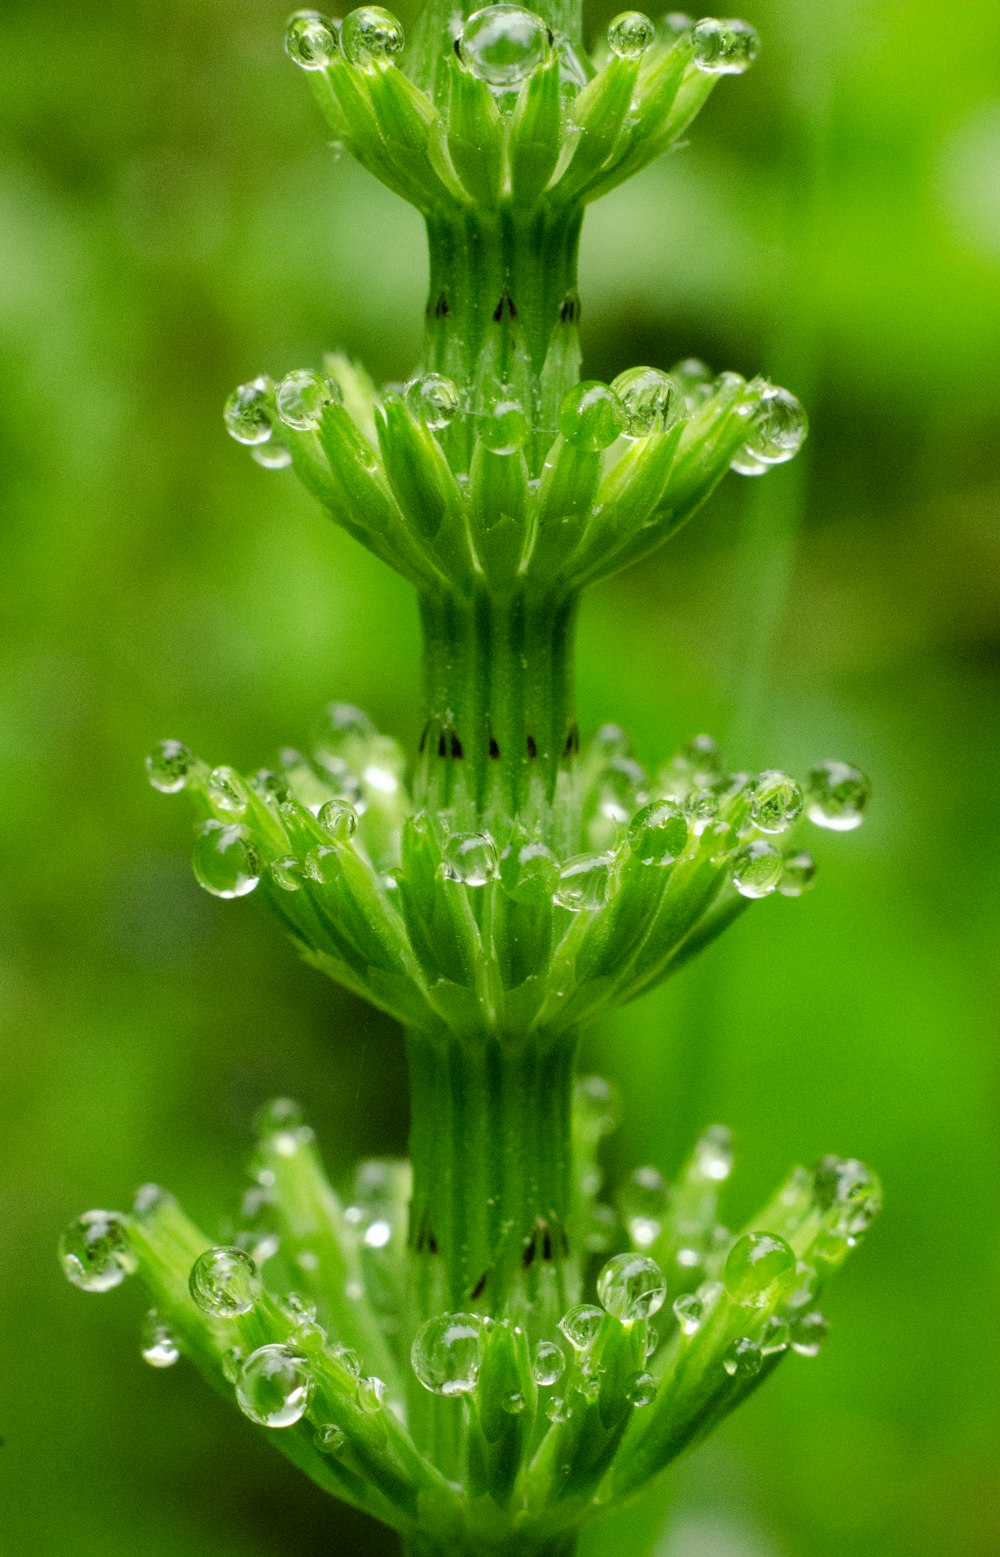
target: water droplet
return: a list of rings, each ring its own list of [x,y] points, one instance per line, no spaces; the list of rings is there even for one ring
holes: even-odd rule
[[[268,1100],[257,1112],[254,1122],[256,1133],[266,1141],[285,1132],[298,1132],[305,1123],[303,1112],[298,1102],[293,1099],[283,1096]]]
[[[641,1249],[648,1248],[659,1235],[669,1196],[667,1184],[658,1170],[652,1165],[636,1168],[623,1186],[620,1198],[622,1214],[633,1242]]]
[[[845,763],[831,760],[816,765],[810,772],[807,785],[806,812],[808,818],[818,826],[835,831],[848,831],[857,828],[863,820],[863,814],[870,797],[870,782],[859,769]]]
[[[282,435],[274,428],[267,442],[255,445],[251,451],[251,456],[257,464],[266,469],[284,469],[292,464],[292,454]]]
[[[720,796],[715,788],[698,787],[691,790],[685,797],[682,804],[683,813],[689,821],[696,836],[700,837],[718,818],[721,805]]]
[[[291,791],[286,778],[281,774],[269,769],[261,769],[254,774],[251,783],[252,790],[264,800],[279,806],[291,800]]]
[[[626,1381],[625,1388],[626,1397],[634,1408],[641,1408],[650,1405],[655,1401],[657,1394],[657,1384],[655,1379],[649,1372],[636,1372]]]
[[[307,1410],[312,1382],[306,1358],[284,1344],[267,1344],[252,1352],[244,1364],[236,1385],[237,1402],[246,1416],[259,1425],[275,1429],[290,1427],[300,1420]]]
[[[596,381],[587,381],[579,384],[568,392],[561,403],[558,416],[559,430],[566,442],[583,451],[597,452],[610,446],[621,435],[625,425],[625,411],[619,396],[606,384]]]
[[[704,362],[696,358],[692,357],[681,360],[670,368],[670,375],[684,393],[687,409],[693,409],[707,398],[712,391],[713,377],[711,370]]]
[[[878,1179],[864,1163],[856,1159],[845,1159],[830,1154],[819,1161],[814,1174],[814,1196],[816,1205],[823,1211],[839,1210],[834,1230],[849,1240],[855,1240],[863,1235],[882,1210],[882,1193]]]
[[[308,370],[297,370],[286,375],[277,386],[276,404],[279,417],[285,425],[298,431],[311,431],[319,428],[325,407],[340,401],[342,397],[339,386],[327,376]]]
[[[777,1315],[771,1315],[768,1320],[762,1333],[759,1342],[762,1355],[766,1357],[780,1354],[788,1349],[789,1341],[789,1328],[788,1323]]]
[[[495,845],[490,837],[483,833],[452,833],[446,838],[442,853],[441,874],[447,880],[460,883],[467,887],[482,887],[499,878],[499,864]]]
[[[798,897],[804,894],[813,884],[816,871],[815,861],[808,852],[799,852],[786,858],[778,889],[783,896]]]
[[[802,813],[803,795],[800,786],[789,776],[777,770],[765,770],[757,775],[745,789],[750,802],[750,819],[760,831],[770,834],[779,834],[788,830]]]
[[[282,890],[288,892],[301,890],[305,875],[304,863],[294,855],[285,855],[271,862],[269,869],[274,884]]]
[[[795,396],[783,388],[767,384],[762,388],[758,404],[751,414],[750,428],[741,454],[750,461],[758,461],[766,465],[780,464],[792,459],[799,451],[807,433],[808,423],[804,409]]]
[[[563,1396],[551,1397],[545,1408],[545,1415],[553,1424],[558,1425],[567,1422],[572,1414],[569,1401]]]
[[[781,878],[784,863],[782,857],[774,847],[762,839],[755,839],[741,848],[732,861],[730,866],[733,885],[742,896],[752,899],[764,898],[775,890]]]
[[[157,1369],[164,1369],[176,1364],[180,1354],[176,1339],[168,1324],[163,1321],[156,1310],[152,1308],[146,1316],[143,1322],[141,1334],[141,1354],[144,1361],[150,1366]]]
[[[225,1379],[232,1385],[236,1384],[241,1374],[246,1355],[242,1348],[234,1346],[226,1351],[223,1355],[221,1363],[221,1370]]]
[[[358,1379],[361,1375],[361,1360],[357,1352],[346,1346],[338,1344],[329,1348],[329,1357],[337,1365],[351,1378]]]
[[[427,373],[416,378],[407,385],[405,391],[406,405],[413,416],[431,431],[440,431],[450,423],[459,409],[460,401],[458,389],[451,379],[436,373]]]
[[[483,1326],[480,1317],[470,1314],[457,1313],[434,1317],[425,1323],[414,1340],[411,1350],[411,1364],[418,1381],[430,1392],[444,1396],[471,1392],[475,1387],[479,1374]]]
[[[577,1352],[583,1352],[593,1343],[604,1321],[604,1310],[593,1305],[581,1304],[570,1309],[559,1322],[559,1329]]]
[[[524,1393],[518,1390],[510,1390],[503,1395],[500,1403],[503,1410],[511,1415],[517,1415],[523,1412],[526,1406],[526,1399]]]
[[[590,1358],[583,1358],[579,1364],[575,1384],[576,1388],[588,1402],[594,1403],[598,1399],[604,1370]]]
[[[581,854],[568,859],[561,867],[558,884],[553,896],[556,905],[574,912],[594,912],[603,907],[608,901],[611,891],[611,870],[614,857],[601,854]]]
[[[549,1387],[557,1383],[564,1373],[566,1364],[565,1354],[555,1342],[541,1340],[535,1348],[532,1369],[535,1382],[540,1387]]]
[[[649,17],[635,10],[618,14],[609,25],[607,35],[608,46],[615,55],[628,60],[638,60],[651,46],[655,37],[655,27]]]
[[[799,1355],[810,1357],[818,1355],[826,1338],[828,1331],[828,1322],[819,1311],[811,1311],[792,1320],[789,1326],[789,1338],[792,1349]]]
[[[755,1233],[740,1237],[730,1250],[724,1269],[724,1284],[731,1299],[742,1307],[758,1309],[773,1304],[777,1290],[789,1286],[789,1277],[794,1275],[796,1260],[793,1251],[784,1240],[769,1234]]]
[[[477,418],[477,430],[480,441],[491,452],[498,455],[512,455],[521,449],[526,442],[530,431],[528,419],[520,402],[512,398],[499,398]]]
[[[759,47],[758,34],[746,22],[736,19],[722,21],[707,17],[696,24],[693,34],[693,59],[697,68],[708,74],[741,74],[756,60]]]
[[[722,759],[718,746],[712,737],[706,734],[696,736],[677,751],[658,777],[658,787],[666,797],[681,801],[693,787],[706,787],[717,782],[722,772]]]
[[[723,1368],[732,1377],[751,1378],[760,1372],[763,1362],[762,1352],[758,1344],[748,1337],[738,1337],[731,1342],[723,1357]]]
[[[338,798],[324,803],[317,814],[317,820],[320,826],[333,837],[341,841],[348,841],[356,832],[359,818],[355,807],[345,800]]]
[[[550,33],[544,21],[528,9],[508,4],[498,4],[476,11],[464,24],[459,40],[459,54],[470,72],[492,88],[502,90],[516,87],[547,58],[550,44]]]
[[[625,435],[634,439],[665,432],[677,420],[683,409],[683,396],[677,384],[665,373],[649,367],[637,367],[625,371],[613,381],[612,387],[620,397],[625,413]]]
[[[584,1247],[588,1254],[604,1254],[613,1246],[618,1228],[618,1221],[614,1211],[611,1207],[600,1202],[592,1202],[587,1209],[587,1219],[583,1235]]]
[[[286,51],[295,64],[306,70],[317,70],[325,68],[330,64],[337,51],[336,35],[330,23],[321,13],[314,11],[300,11],[291,17],[287,27],[285,43]]]
[[[359,743],[368,743],[377,733],[371,719],[362,709],[348,703],[332,702],[324,710],[315,733],[314,746],[317,759],[326,766],[329,762],[342,763],[345,758],[353,755]]]
[[[621,1116],[620,1100],[615,1089],[604,1077],[592,1075],[579,1077],[574,1082],[573,1103],[574,1124],[588,1144],[593,1145],[618,1127]]]
[[[234,1247],[213,1247],[201,1254],[192,1266],[188,1283],[191,1296],[197,1307],[206,1313],[219,1318],[234,1318],[250,1311],[262,1291],[255,1261],[244,1250]]]
[[[731,1131],[725,1125],[714,1125],[704,1132],[697,1142],[694,1151],[696,1166],[702,1176],[715,1182],[723,1182],[730,1176],[733,1164],[733,1147]]]
[[[224,419],[228,431],[235,440],[246,445],[261,445],[270,438],[272,431],[273,401],[273,387],[269,378],[260,376],[255,379],[238,387],[229,397],[224,408]]]
[[[546,898],[551,899],[559,878],[559,863],[552,851],[539,839],[529,838],[525,841],[515,834],[500,856],[499,866],[500,876],[505,892],[517,902],[536,903]]]
[[[662,1307],[666,1297],[666,1281],[660,1268],[650,1257],[636,1253],[622,1253],[609,1260],[598,1276],[597,1289],[599,1300],[607,1311],[622,1322],[628,1324],[640,1319],[648,1319]]]
[[[375,1375],[359,1378],[356,1387],[356,1398],[359,1408],[364,1412],[371,1415],[376,1413],[384,1406],[388,1393],[388,1387],[385,1381]]]
[[[673,1302],[673,1312],[683,1334],[689,1336],[695,1334],[701,1326],[704,1315],[704,1306],[702,1301],[695,1293],[684,1293]]]
[[[60,1241],[59,1256],[64,1274],[72,1284],[87,1292],[101,1293],[115,1288],[137,1269],[137,1259],[129,1241],[127,1221],[119,1212],[91,1210],[84,1213],[66,1229]]]
[[[361,7],[349,13],[343,23],[341,31],[341,45],[346,58],[359,69],[370,72],[391,62],[403,49],[405,39],[402,25],[392,13],[380,7]]]
[[[138,1219],[143,1221],[176,1207],[176,1200],[168,1191],[154,1183],[145,1183],[136,1191],[133,1203],[133,1215]]]
[[[249,794],[240,775],[232,767],[220,766],[213,770],[206,781],[205,790],[207,798],[214,808],[234,820],[244,817],[249,801]]]
[[[175,740],[160,741],[145,759],[145,767],[149,782],[154,788],[163,793],[175,793],[184,789],[187,785],[195,758],[190,749],[182,742]]]
[[[243,824],[226,824],[213,818],[202,823],[197,832],[192,861],[194,873],[200,885],[215,896],[226,899],[239,898],[253,891],[260,880],[261,864],[253,836]]]
[[[346,1435],[342,1429],[333,1424],[327,1424],[319,1427],[314,1436],[314,1442],[319,1452],[332,1457],[338,1457],[343,1451],[347,1443]]]

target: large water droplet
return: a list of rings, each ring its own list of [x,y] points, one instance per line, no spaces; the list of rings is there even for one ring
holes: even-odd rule
[[[361,7],[351,12],[344,20],[341,31],[341,45],[346,58],[359,69],[369,72],[389,63],[402,51],[405,39],[402,25],[392,13],[380,7]]]
[[[633,1171],[623,1187],[620,1198],[622,1214],[633,1242],[640,1248],[648,1248],[659,1236],[669,1197],[668,1186],[657,1168],[651,1165],[640,1167]]]
[[[442,852],[441,874],[445,879],[462,884],[467,887],[482,887],[499,878],[499,864],[495,843],[486,833],[452,833],[446,838]]]
[[[324,830],[339,841],[347,841],[355,834],[358,824],[358,814],[354,806],[345,800],[337,798],[323,803],[317,815],[317,821]]]
[[[464,24],[459,40],[459,53],[470,72],[492,88],[503,90],[514,88],[547,59],[550,45],[550,33],[544,21],[530,10],[515,5],[499,4],[476,11]]]
[[[694,1293],[684,1293],[673,1302],[673,1312],[683,1333],[689,1336],[695,1334],[701,1326],[704,1315],[704,1305],[701,1299]]]
[[[311,431],[319,427],[325,407],[342,399],[340,387],[329,377],[309,370],[297,370],[286,375],[277,386],[276,404],[279,417],[284,424],[297,431]]]
[[[336,37],[332,24],[319,12],[306,10],[295,13],[290,19],[287,28],[285,42],[286,51],[295,64],[306,70],[317,70],[327,68],[337,51]]]
[[[860,770],[846,763],[831,760],[816,765],[810,772],[807,785],[806,814],[811,821],[824,828],[837,831],[850,831],[860,826],[870,795],[870,782]]]
[[[649,1318],[661,1308],[666,1298],[666,1282],[660,1267],[647,1256],[635,1253],[624,1253],[615,1256],[606,1264],[598,1276],[597,1291],[599,1299],[607,1311],[624,1323]]]
[[[568,859],[561,867],[558,884],[553,895],[556,905],[574,912],[591,912],[599,910],[607,903],[611,890],[611,874],[613,857],[601,854],[582,854]]]
[[[795,396],[785,389],[767,384],[763,387],[758,403],[751,416],[750,428],[742,453],[752,461],[758,461],[766,465],[780,464],[792,459],[798,452],[805,438],[808,425],[804,409]]]
[[[185,744],[176,740],[165,740],[158,743],[145,759],[145,769],[151,786],[163,793],[175,793],[184,789],[188,782],[195,759],[193,754]]]
[[[678,418],[684,407],[683,396],[678,386],[668,374],[650,367],[635,367],[620,374],[613,382],[612,387],[620,397],[625,413],[625,436],[635,439],[665,432]]]
[[[742,896],[752,899],[764,898],[775,890],[780,880],[783,869],[783,858],[774,847],[762,839],[756,839],[743,846],[735,856],[730,866],[733,885]]]
[[[405,395],[406,404],[412,415],[431,431],[440,431],[448,425],[459,410],[460,400],[458,389],[451,379],[436,373],[427,373],[414,379],[406,386]]]
[[[270,438],[272,431],[273,409],[273,390],[270,378],[260,376],[255,379],[238,387],[229,397],[224,408],[224,418],[227,429],[234,440],[247,445],[261,445]]]
[[[649,17],[635,10],[618,14],[609,24],[607,38],[609,47],[615,55],[628,60],[639,60],[655,40],[655,27]]]
[[[758,34],[746,22],[736,19],[722,21],[707,17],[696,24],[693,34],[693,59],[697,68],[708,74],[741,74],[756,60],[759,47]]]
[[[695,1163],[700,1174],[704,1177],[715,1182],[724,1182],[731,1174],[733,1163],[733,1145],[731,1131],[724,1125],[715,1125],[708,1128],[697,1141],[694,1150]]]
[[[244,1250],[234,1247],[214,1247],[203,1252],[193,1264],[189,1277],[189,1291],[194,1302],[202,1311],[218,1318],[234,1318],[250,1311],[262,1291],[255,1261]]]
[[[734,1244],[728,1255],[724,1270],[724,1284],[731,1299],[743,1307],[758,1309],[769,1305],[774,1300],[778,1286],[787,1285],[790,1275],[794,1275],[796,1259],[791,1247],[782,1239],[769,1234],[754,1233],[743,1236]]]
[[[610,446],[623,431],[625,423],[625,412],[619,396],[606,384],[596,381],[587,381],[579,384],[568,392],[561,403],[558,416],[559,430],[566,442],[583,451],[597,452]]]
[[[152,1308],[144,1319],[141,1332],[141,1354],[144,1361],[150,1366],[157,1369],[164,1369],[176,1364],[180,1354],[176,1339],[170,1327],[160,1316],[156,1310]]]
[[[763,1363],[763,1356],[759,1345],[749,1337],[738,1337],[731,1342],[723,1357],[723,1368],[731,1377],[752,1378],[759,1373]]]
[[[566,1359],[562,1349],[554,1342],[543,1340],[538,1342],[534,1352],[532,1367],[533,1374],[536,1384],[540,1387],[549,1387],[557,1383],[565,1371]]]
[[[596,1338],[604,1321],[604,1310],[593,1305],[581,1304],[570,1309],[559,1321],[559,1329],[577,1352],[585,1352]]]
[[[778,889],[783,896],[798,897],[804,894],[813,885],[816,869],[814,859],[808,852],[799,852],[786,858]]]
[[[414,1340],[411,1350],[411,1364],[418,1381],[430,1392],[445,1396],[471,1392],[475,1388],[480,1367],[483,1325],[479,1317],[471,1314],[456,1313],[435,1317],[425,1323]]]
[[[195,876],[204,889],[220,898],[229,899],[242,897],[255,889],[260,879],[261,864],[254,837],[243,824],[226,824],[213,818],[202,823],[197,832],[192,861]]]
[[[291,1427],[302,1418],[308,1407],[312,1383],[307,1360],[288,1346],[281,1344],[268,1344],[259,1348],[250,1355],[244,1364],[236,1385],[236,1396],[240,1409],[256,1424],[274,1429]]]
[[[799,1355],[810,1357],[817,1356],[828,1334],[828,1324],[824,1316],[818,1311],[812,1311],[794,1318],[789,1325],[789,1338],[792,1349]]]
[[[750,819],[759,830],[771,834],[779,834],[788,830],[802,813],[803,795],[800,786],[789,776],[777,770],[765,770],[756,776],[747,787],[746,792],[750,802]]]
[[[59,1256],[64,1274],[72,1284],[87,1292],[101,1293],[115,1288],[137,1269],[137,1260],[129,1240],[126,1219],[118,1212],[94,1209],[84,1213],[66,1229],[60,1241]]]

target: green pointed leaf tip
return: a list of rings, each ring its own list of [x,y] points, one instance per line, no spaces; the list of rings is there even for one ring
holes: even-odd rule
[[[730,1411],[785,1355],[816,1356],[827,1331],[817,1303],[831,1269],[830,1240],[856,1244],[880,1209],[875,1177],[858,1161],[826,1156],[812,1173],[797,1168],[746,1232],[731,1232],[719,1222],[718,1195],[731,1163],[727,1134],[716,1127],[701,1139],[672,1189],[652,1167],[636,1170],[623,1193],[622,1206],[642,1204],[642,1227],[629,1215],[614,1239],[619,1245],[596,1271],[584,1245],[563,1252],[574,1286],[595,1294],[598,1301],[530,1303],[514,1294],[503,1317],[481,1310],[427,1312],[428,1292],[414,1306],[416,1257],[406,1238],[407,1165],[378,1159],[361,1164],[346,1202],[328,1182],[298,1107],[282,1098],[262,1109],[251,1183],[226,1246],[214,1246],[162,1189],[144,1185],[130,1214],[90,1211],[67,1229],[59,1253],[67,1279],[85,1291],[104,1292],[137,1274],[154,1306],[143,1325],[139,1355],[157,1370],[185,1357],[318,1484],[406,1533],[503,1552],[515,1535],[535,1542],[572,1530],[656,1474],[694,1437]],[[607,1084],[590,1077],[577,1085],[577,1135],[593,1151],[616,1117]],[[599,1180],[591,1172],[580,1188],[580,1202],[593,1204]]]

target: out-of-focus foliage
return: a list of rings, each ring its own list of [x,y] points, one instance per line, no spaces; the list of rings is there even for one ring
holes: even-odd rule
[[[138,1295],[95,1304],[64,1286],[52,1251],[59,1228],[84,1204],[123,1204],[143,1178],[168,1181],[206,1225],[218,1220],[254,1106],[276,1090],[301,1096],[337,1173],[360,1153],[401,1148],[406,1133],[402,1049],[393,1027],[304,969],[251,906],[210,902],[189,876],[186,826],[142,781],[141,756],[160,735],[183,735],[206,755],[249,764],[304,732],[322,701],[347,696],[412,743],[417,736],[416,623],[406,587],[322,521],[288,475],[254,469],[223,434],[219,406],[236,381],[317,361],[327,345],[363,354],[377,378],[402,378],[417,358],[425,272],[419,220],[328,148],[307,92],[279,50],[285,6],[194,0],[42,7],[7,0],[0,68],[0,374],[2,518],[0,1082],[4,1119],[0,1188],[0,1528],[18,1557],[270,1557],[390,1549],[380,1533],[336,1509],[244,1430],[185,1367],[156,1375],[137,1359]],[[734,761],[789,766],[844,752],[878,785],[869,823],[848,845],[820,850],[817,892],[758,912],[673,986],[625,1012],[588,1043],[587,1060],[620,1083],[629,1127],[619,1157],[673,1168],[696,1129],[718,1116],[735,1126],[745,1160],[734,1224],[789,1160],[833,1148],[874,1162],[886,1181],[887,1216],[832,1298],[833,1337],[819,1360],[790,1367],[631,1520],[588,1538],[587,1557],[625,1549],[671,1557],[983,1557],[997,1549],[997,1046],[997,676],[1000,593],[1000,202],[1000,16],[991,0],[970,0],[957,21],[926,0],[759,0],[746,13],[765,39],[756,70],[712,101],[688,148],[613,195],[588,216],[581,271],[588,375],[689,354],[788,383],[809,405],[813,431],[804,459],[760,484],[733,479],[672,548],[591,595],[582,624],[581,722],[623,721],[651,763],[702,726],[728,739]],[[654,1534],[669,1501],[672,1533]]]

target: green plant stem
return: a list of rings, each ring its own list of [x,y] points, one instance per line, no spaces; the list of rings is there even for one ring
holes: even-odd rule
[[[404,1557],[573,1557],[577,1550],[577,1539],[574,1533],[540,1541],[513,1536],[497,1545],[486,1545],[477,1539],[471,1542],[447,1540],[439,1542],[418,1536],[406,1537],[404,1543]]]

